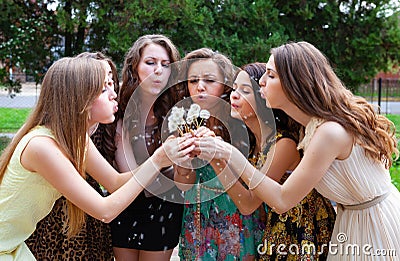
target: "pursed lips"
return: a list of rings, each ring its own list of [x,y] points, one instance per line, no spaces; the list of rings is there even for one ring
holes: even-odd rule
[[[205,94],[198,94],[197,96],[196,94],[197,99],[206,99],[207,97],[207,95]]]
[[[113,101],[113,110],[115,114],[118,110],[118,102],[114,100]]]
[[[235,108],[235,109],[239,108],[239,106],[233,103],[231,103],[231,107]]]

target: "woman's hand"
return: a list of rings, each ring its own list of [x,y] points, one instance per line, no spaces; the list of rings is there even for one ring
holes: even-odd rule
[[[199,138],[206,137],[214,137],[216,136],[214,132],[208,128],[204,126],[202,126],[199,128],[193,133],[195,137]]]
[[[199,138],[212,137],[216,137],[215,133],[208,128],[204,126],[202,126],[196,130],[192,131],[191,130],[191,135],[197,139]],[[197,157],[200,153],[200,149],[196,146],[194,150],[191,152],[191,156],[192,158]]]
[[[154,153],[154,158],[155,164],[161,168],[173,165],[174,164],[184,167],[191,167],[190,162],[191,157],[191,153],[195,148],[194,142],[195,138],[191,135],[185,135],[181,137],[176,137],[171,134],[165,141]]]
[[[224,141],[223,141],[221,137],[217,137],[207,136],[205,137],[197,138],[194,143],[196,147],[195,150],[198,154],[199,158],[210,162],[213,159],[220,159],[224,160],[229,161],[231,153],[232,153],[232,145]]]

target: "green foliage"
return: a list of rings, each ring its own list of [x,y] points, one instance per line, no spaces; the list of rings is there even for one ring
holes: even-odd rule
[[[10,79],[8,76],[6,69],[7,68],[0,68],[0,88],[3,88],[7,90],[10,95],[15,95],[12,93],[17,93],[21,92],[22,86],[22,85],[19,80]]]
[[[283,34],[283,28],[279,23],[278,11],[273,6],[273,2],[263,1],[257,1],[250,3],[238,0],[222,1],[183,0],[170,2],[166,0],[156,1],[139,1],[135,0],[125,4],[116,14],[118,18],[110,22],[110,32],[108,36],[110,44],[110,54],[117,63],[122,63],[123,56],[137,38],[144,34],[160,33],[169,36],[176,45],[183,56],[190,51],[203,47],[207,47],[225,54],[231,58],[234,64],[239,66],[246,63],[257,61],[267,61],[269,54],[269,49],[273,46],[283,43],[289,38]]]
[[[1,154],[9,143],[11,142],[11,138],[6,136],[2,136],[0,133],[0,156]]]
[[[400,191],[400,158],[398,158],[393,164],[390,170],[392,181],[392,182]],[[384,116],[388,117],[387,118],[393,122],[396,128],[396,136],[399,140],[400,138],[400,115],[390,114]]]
[[[399,61],[399,46],[400,32],[398,15],[386,16],[381,15],[394,8],[389,5],[390,0],[380,1],[335,1],[329,0],[324,2],[318,1],[280,1],[276,5],[281,13],[280,21],[291,41],[304,40],[313,44],[323,51],[329,59],[344,83],[355,92],[360,84],[366,83],[380,71],[387,71],[390,61]]]
[[[129,1],[113,0],[83,0],[79,1],[65,0],[34,1],[12,0],[1,0],[0,35],[0,59],[6,66],[17,65],[35,75],[37,82],[50,63],[62,56],[70,56],[85,51],[102,51],[111,57],[120,69],[124,59],[124,55],[138,37],[144,34],[163,34],[169,36],[179,49],[182,56],[188,52],[201,47],[208,47],[228,55],[237,66],[256,61],[267,61],[270,48],[286,42],[304,40],[310,42],[323,51],[332,63],[343,82],[354,91],[361,84],[367,82],[379,71],[388,71],[399,62],[400,54],[400,44],[399,7],[394,7],[391,0],[354,1],[337,1],[333,0],[319,1],[294,0],[290,1],[198,0],[133,0]],[[48,8],[52,3],[57,9]]]
[[[50,51],[58,44],[59,36],[57,30],[57,25],[51,12],[45,7],[48,6],[41,1],[4,0],[0,6],[1,10],[0,43],[0,62],[7,68],[18,67],[28,74],[33,75],[37,83],[39,82],[43,73],[45,66],[49,64],[54,58],[54,52]],[[47,1],[50,3],[55,1]]]
[[[396,114],[389,114],[385,115],[388,119],[392,121],[396,127],[396,136],[399,140],[400,138],[400,115]]]

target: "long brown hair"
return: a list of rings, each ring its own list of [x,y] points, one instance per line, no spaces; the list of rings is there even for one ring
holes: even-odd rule
[[[368,156],[372,159],[379,161],[384,162],[386,167],[390,167],[393,161],[392,154],[398,155],[397,142],[395,135],[395,127],[393,123],[385,117],[376,113],[372,105],[367,102],[364,98],[353,95],[340,80],[334,72],[327,59],[318,49],[309,43],[305,42],[298,42],[296,43],[289,43],[273,49],[272,48],[271,53],[274,57],[276,69],[281,81],[283,90],[288,99],[293,103],[301,110],[308,115],[330,121],[334,121],[340,124],[355,137],[355,142],[361,145],[365,149]]]
[[[105,69],[102,63],[94,59],[87,57],[76,57],[74,58],[63,58],[55,62],[48,70],[42,82],[41,91],[37,104],[25,123],[15,136],[12,141],[2,154],[0,160],[0,180],[2,180],[8,165],[17,145],[23,137],[34,127],[40,125],[45,126],[51,130],[60,149],[73,164],[81,176],[85,178],[85,168],[84,159],[86,150],[89,113],[92,103],[101,93],[104,84],[105,74]],[[85,219],[85,215],[83,211],[68,201],[68,234],[72,235],[78,232]]]
[[[92,140],[100,141],[95,143],[95,144],[100,153],[103,155],[110,164],[114,164],[113,163],[115,156],[116,146],[114,140],[115,135],[116,131],[117,119],[113,123],[105,124],[100,123],[96,131],[92,136]],[[110,65],[112,72],[112,77],[114,84],[114,89],[115,93],[119,93],[119,81],[117,67],[111,59],[101,52],[84,52],[76,56],[79,57],[88,57],[99,60],[105,61]]]
[[[143,52],[144,48],[151,44],[155,44],[163,47],[167,51],[170,61],[171,71],[171,75],[166,88],[156,99],[154,109],[154,115],[157,121],[158,126],[158,130],[161,130],[163,119],[167,113],[177,101],[176,87],[174,86],[170,87],[169,85],[175,82],[174,76],[177,75],[177,67],[172,65],[180,60],[180,55],[178,50],[171,40],[166,36],[158,34],[144,35],[138,38],[126,54],[122,71],[122,83],[117,100],[119,104],[119,107],[117,119],[122,119],[126,111],[131,96],[140,84],[140,81],[137,69]],[[125,122],[132,125],[126,126],[130,133],[130,138],[140,134],[140,128],[135,127],[140,119],[140,106],[137,106],[130,118],[130,119]],[[158,143],[161,138],[161,134],[156,132],[155,137],[156,143]],[[141,101],[137,101],[139,105]],[[138,124],[141,126],[144,124]]]
[[[260,91],[260,85],[258,84],[260,79],[266,71],[266,63],[254,62],[256,63],[252,63],[243,65],[240,69],[246,72],[249,76],[251,80],[252,86],[253,91],[255,99],[255,111],[259,121],[265,124],[270,127],[274,131],[270,135],[274,135],[277,133],[284,133],[290,136],[297,143],[299,140],[299,134],[302,126],[294,120],[283,111],[279,109],[270,108],[266,106],[265,99],[262,98]],[[248,130],[250,142],[250,155],[252,156],[256,141],[254,135],[248,127]],[[237,71],[236,78],[237,74],[241,71]]]

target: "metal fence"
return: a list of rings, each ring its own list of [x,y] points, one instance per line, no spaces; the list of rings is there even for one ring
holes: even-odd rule
[[[373,78],[370,83],[360,86],[356,94],[365,98],[371,103],[380,107],[380,113],[389,113],[400,114],[400,79],[396,78]]]
[[[374,101],[378,101],[379,97],[383,101],[400,101],[400,79],[392,78],[373,78],[370,83],[359,87],[357,94],[364,97],[368,100],[372,102]]]

